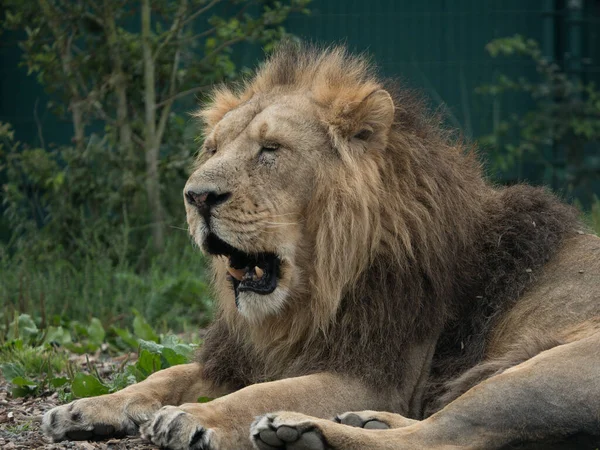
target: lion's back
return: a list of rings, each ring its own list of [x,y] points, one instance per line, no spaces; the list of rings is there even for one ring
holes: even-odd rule
[[[539,274],[531,273],[535,280],[519,301],[509,310],[493,329],[487,353],[488,357],[500,356],[518,343],[528,338],[535,339],[543,337],[553,337],[559,342],[566,342],[591,332],[600,330],[600,237],[589,234],[579,234],[565,240],[559,250],[541,270]]]

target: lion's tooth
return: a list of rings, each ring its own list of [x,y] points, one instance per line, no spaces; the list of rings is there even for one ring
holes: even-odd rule
[[[260,279],[262,278],[264,274],[264,270],[257,266],[255,268],[255,272],[258,279]]]
[[[232,267],[228,266],[227,269],[228,272],[231,276],[239,281],[241,281],[245,273],[244,269],[236,269]]]

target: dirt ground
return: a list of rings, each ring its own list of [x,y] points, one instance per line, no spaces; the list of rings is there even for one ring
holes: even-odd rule
[[[41,449],[48,450],[70,449],[83,450],[123,450],[127,449],[150,450],[157,450],[157,447],[135,437],[102,441],[65,441],[58,443],[52,443],[44,437],[40,429],[42,414],[60,403],[56,394],[47,395],[35,398],[11,398],[9,384],[0,377],[0,449],[5,450]]]

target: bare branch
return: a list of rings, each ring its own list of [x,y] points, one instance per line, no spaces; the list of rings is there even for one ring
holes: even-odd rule
[[[134,132],[132,132],[132,137],[134,142],[138,144],[139,146],[143,148],[145,147],[145,143],[144,139]]]
[[[177,40],[173,42],[174,44],[179,45],[196,40],[203,38],[212,34],[216,31],[216,27],[214,27],[210,29],[198,34],[182,38]]]
[[[34,109],[34,119],[37,127],[38,137],[40,141],[41,148],[45,149],[45,143],[43,135],[42,123],[41,122],[38,115],[38,111],[39,97],[37,97],[35,102]]]
[[[183,18],[187,9],[187,0],[182,0],[179,7],[174,20],[168,33],[166,38],[158,47],[155,51],[153,57],[155,62],[163,48],[176,36],[179,36],[181,31],[184,27],[184,23]]]
[[[70,95],[69,108],[72,113],[75,143],[78,150],[83,150],[83,146],[85,135],[85,124],[80,93],[77,84],[77,78],[73,75],[72,54],[72,45],[73,37],[72,33],[67,39],[65,36],[65,32],[60,21],[57,17],[61,17],[61,12],[55,9],[55,5],[47,0],[38,0],[41,12],[46,18],[52,32],[57,42],[59,50],[59,55],[62,65],[62,69],[66,84]]]
[[[152,53],[151,11],[150,0],[141,0],[141,26],[143,57],[145,118],[144,137],[144,148],[146,163],[146,190],[154,221],[152,228],[153,242],[156,250],[161,250],[164,245],[164,231],[161,223],[163,219],[158,169],[160,142],[156,133],[156,108],[155,63]]]
[[[178,47],[175,53],[171,73],[169,84],[169,94],[170,100],[166,101],[160,116],[158,126],[156,133],[156,138],[157,142],[161,142],[162,138],[174,99],[174,95],[176,90],[177,79],[177,75],[181,54],[181,47]],[[187,7],[187,0],[181,0],[180,8],[179,10],[181,13],[175,21],[180,22]],[[183,30],[183,26],[177,26],[177,37],[179,38]]]
[[[110,125],[115,127],[119,125],[118,124],[117,121],[107,115],[102,106],[99,102],[95,101],[92,101],[91,104],[94,108],[99,118],[104,121]]]
[[[217,54],[225,48],[232,45],[245,39],[245,37],[238,37],[231,39],[222,43],[218,46],[212,51],[208,54],[203,57],[198,64],[201,64],[207,61],[213,56]]]
[[[103,12],[106,25],[106,33],[107,42],[111,52],[111,59],[113,64],[114,80],[114,87],[117,98],[117,119],[119,123],[119,138],[122,149],[128,153],[132,151],[131,140],[131,136],[132,132],[130,124],[127,103],[127,83],[125,74],[123,68],[123,62],[119,42],[114,12],[109,1],[104,0],[103,7]]]
[[[209,4],[192,14],[184,21],[183,20],[182,26],[184,26],[196,19],[196,18],[204,13],[213,7],[217,4],[223,0],[212,0]]]
[[[186,96],[209,89],[213,85],[205,85],[186,90],[178,93],[156,104],[156,108],[159,108],[180,98],[186,97]]]

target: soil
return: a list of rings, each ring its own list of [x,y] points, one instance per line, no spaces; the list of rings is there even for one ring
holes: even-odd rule
[[[41,420],[44,413],[48,410],[62,403],[56,393],[47,392],[37,397],[13,398],[10,385],[0,374],[0,449],[5,450],[41,449],[48,450],[74,449],[79,450],[123,450],[128,449],[151,450],[159,450],[157,447],[138,437],[129,437],[121,439],[113,439],[101,441],[65,441],[54,443],[44,436],[41,430]],[[133,361],[138,357],[135,353],[113,357],[101,357],[100,351],[95,355],[86,356],[74,355],[69,359],[78,366],[84,368],[91,362],[102,376],[109,376],[124,360]]]
[[[51,443],[43,434],[40,428],[42,415],[48,410],[60,404],[57,394],[49,394],[34,398],[13,398],[10,393],[10,385],[4,380],[0,378],[0,449],[5,450],[41,449],[48,450],[70,449],[85,450],[123,450],[128,449],[151,450],[158,450],[156,446],[152,445],[138,437],[100,441],[64,441],[57,443]]]
[[[44,395],[36,398],[13,398],[10,393],[10,385],[4,380],[0,378],[0,449],[5,450],[42,449],[47,450],[71,449],[84,450],[123,450],[128,449],[151,450],[157,450],[157,447],[138,437],[132,437],[121,439],[114,439],[103,441],[65,441],[52,443],[43,435],[40,428],[43,414],[51,408],[59,405],[60,401],[56,393]]]

